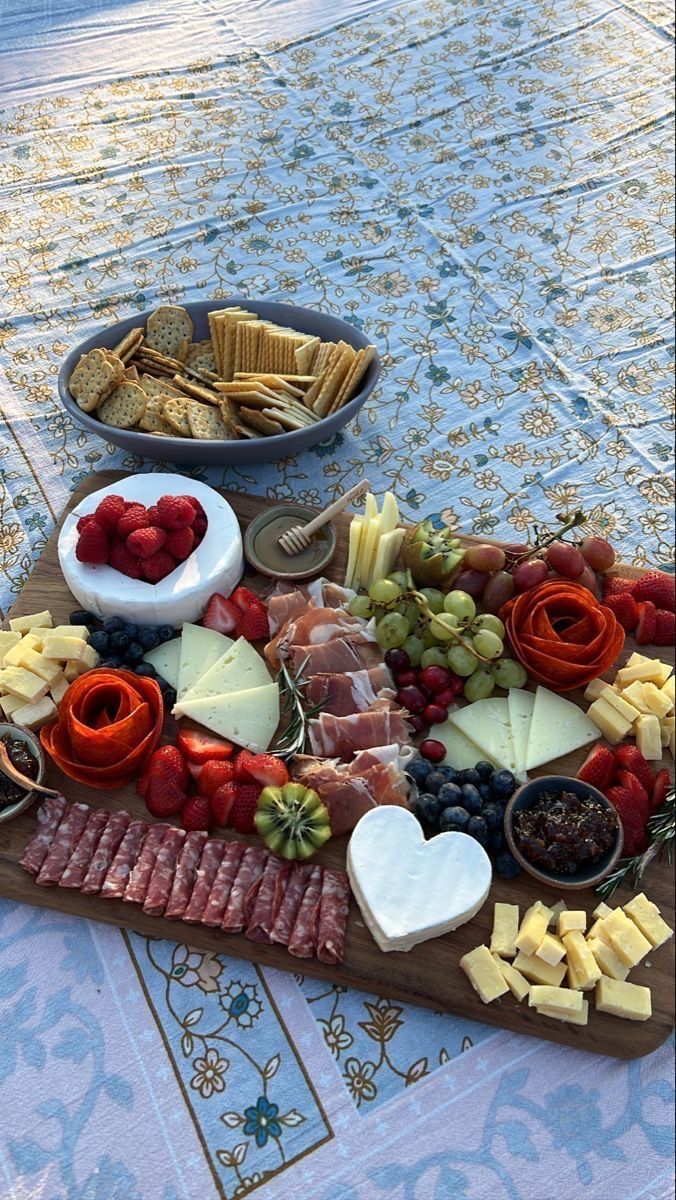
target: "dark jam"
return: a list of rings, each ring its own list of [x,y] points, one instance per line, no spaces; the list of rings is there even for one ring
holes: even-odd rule
[[[560,875],[572,875],[585,868],[594,864],[615,845],[618,828],[617,816],[590,795],[580,796],[568,791],[560,793],[543,792],[531,808],[517,811],[513,823],[515,840],[522,854],[535,865]]]
[[[29,778],[35,780],[38,773],[38,762],[24,741],[7,734],[0,739],[6,747],[9,758],[16,769]],[[26,795],[26,790],[8,778],[4,773],[0,771],[0,809],[14,804]]]

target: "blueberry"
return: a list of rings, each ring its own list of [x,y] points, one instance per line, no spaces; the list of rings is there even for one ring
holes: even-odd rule
[[[488,781],[494,769],[493,765],[487,761],[481,760],[475,764],[474,770],[479,774],[481,780],[484,782]]]
[[[172,709],[176,702],[177,698],[177,694],[176,689],[168,685],[162,688],[161,689],[163,700],[165,705],[168,709]]]
[[[123,629],[125,623],[124,619],[118,616],[110,616],[103,619],[102,626],[105,632],[111,634]]]
[[[488,802],[493,801],[493,794],[489,784],[483,782],[478,785],[479,793],[483,801]]]
[[[434,770],[429,773],[425,782],[426,791],[436,794],[439,790],[446,782],[445,778],[440,771]]]
[[[455,783],[444,783],[438,793],[438,797],[444,806],[455,806],[462,805],[463,801],[461,788]]]
[[[464,832],[467,828],[470,820],[469,815],[464,808],[457,806],[450,806],[443,809],[439,819],[439,827],[440,831],[457,831]]]
[[[421,794],[417,799],[414,805],[414,812],[417,818],[423,823],[432,827],[436,827],[440,813],[443,807],[436,794],[427,792]]]
[[[513,773],[507,770],[499,770],[492,773],[490,784],[495,797],[511,797],[516,787],[516,783]]]
[[[159,627],[157,631],[160,641],[163,642],[173,639],[175,635],[175,630],[173,626],[167,624]]]
[[[125,663],[132,666],[142,661],[144,653],[143,648],[136,642],[132,641],[124,654],[124,659]]]
[[[494,854],[498,854],[504,849],[506,844],[504,834],[502,829],[498,829],[490,834],[489,845],[490,851]]]
[[[70,613],[69,620],[72,625],[84,625],[88,628],[92,627],[96,628],[100,625],[100,621],[90,610],[75,610]]]
[[[469,769],[464,769],[461,773],[461,782],[464,784],[472,784],[476,786],[480,784],[481,780],[481,777],[474,767]]]
[[[143,647],[146,652],[153,649],[160,644],[160,636],[157,628],[149,626],[140,629],[138,635],[138,641]]]
[[[115,650],[115,652],[122,654],[127,650],[130,644],[130,640],[127,634],[121,630],[113,632],[110,636],[110,642],[111,648]]]
[[[453,767],[445,765],[437,768],[438,772],[443,775],[447,783],[454,783],[459,784],[461,781],[459,772]]]
[[[411,762],[407,769],[407,772],[419,786],[424,784],[432,769],[430,763],[422,757],[418,757]]]
[[[123,626],[124,633],[129,637],[130,641],[135,641],[138,635],[138,626],[133,623],[125,623]]]
[[[155,668],[149,663],[141,662],[133,668],[135,675],[151,678],[155,678],[156,674]]]
[[[480,816],[472,816],[469,821],[466,828],[466,832],[476,840],[483,846],[487,846],[489,839],[489,835],[487,826],[485,820]]]
[[[479,814],[482,803],[480,793],[474,784],[463,784],[461,788],[462,800],[463,805],[471,815]]]
[[[102,660],[99,665],[106,668],[113,669],[117,669],[123,666],[123,662],[121,658],[117,656],[110,656]]]
[[[501,810],[498,805],[484,805],[481,814],[486,823],[488,829],[492,832],[501,828],[503,820],[503,815]]]
[[[109,652],[111,648],[110,639],[108,634],[101,629],[92,633],[88,642],[96,652],[105,657]]]
[[[496,859],[495,866],[497,873],[501,878],[510,879],[517,877],[521,872],[521,868],[510,852],[505,850],[498,854]]]

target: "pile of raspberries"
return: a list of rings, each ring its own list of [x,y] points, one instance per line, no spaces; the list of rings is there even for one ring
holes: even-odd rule
[[[168,575],[193,552],[203,539],[208,523],[204,509],[198,500],[188,495],[162,495],[155,504],[148,507],[138,502],[127,502],[121,495],[112,494],[105,497],[92,514],[80,518],[77,525],[78,537],[76,556],[80,562],[93,565],[107,564],[130,578],[156,584]]]
[[[676,620],[676,580],[660,571],[651,571],[634,580],[616,577],[606,577],[604,583],[603,604],[612,610],[618,621],[627,632],[634,633],[637,645],[673,646],[675,642]]]

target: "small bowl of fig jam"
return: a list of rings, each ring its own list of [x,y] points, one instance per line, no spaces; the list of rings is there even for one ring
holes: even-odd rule
[[[598,790],[582,781],[561,776],[543,776],[526,783],[513,796],[505,809],[504,830],[510,851],[525,871],[543,884],[560,889],[573,890],[594,887],[612,871],[621,855],[623,843],[623,829],[617,813],[610,801]]]
[[[0,738],[6,749],[11,762],[21,773],[37,783],[43,783],[45,770],[45,760],[41,745],[31,731],[19,725],[0,722]],[[6,822],[29,808],[38,795],[33,789],[28,790],[10,779],[0,770],[0,823]]]

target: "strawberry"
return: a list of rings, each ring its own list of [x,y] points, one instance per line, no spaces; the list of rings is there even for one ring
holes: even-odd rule
[[[234,762],[235,774],[235,780],[251,783],[253,778],[249,775],[247,768],[249,761],[255,757],[253,753],[246,749],[241,749]]]
[[[224,740],[189,726],[184,726],[179,729],[176,741],[179,749],[183,756],[188,759],[189,769],[191,764],[203,764],[212,759],[226,759],[231,757],[233,750],[232,744]]]
[[[655,779],[650,765],[636,746],[627,743],[617,747],[614,752],[615,759],[619,769],[627,770],[637,777],[648,795],[652,795]]]
[[[254,818],[261,789],[259,785],[241,783],[236,785],[234,802],[229,815],[230,823],[235,830],[241,833],[255,833],[255,825]]]
[[[260,598],[247,588],[243,586],[238,586],[231,595],[230,600],[244,613],[250,604],[260,604]]]
[[[111,547],[110,555],[110,565],[123,574],[132,579],[140,579],[142,575],[141,561],[129,551],[125,543],[121,542]]]
[[[150,526],[132,532],[126,539],[126,545],[130,552],[141,559],[147,559],[162,549],[167,539],[166,531],[156,527]]]
[[[633,589],[633,594],[637,602],[644,601],[651,601],[656,608],[668,610],[673,613],[676,611],[676,579],[660,571],[652,571],[644,574],[637,580]]]
[[[121,538],[126,538],[129,534],[138,529],[148,527],[150,523],[145,506],[141,504],[135,503],[130,505],[119,519],[117,523],[117,531]]]
[[[603,594],[604,600],[611,596],[627,593],[632,593],[636,581],[622,577],[614,576],[605,576],[603,579]]]
[[[103,564],[109,562],[109,542],[107,533],[97,521],[93,520],[86,524],[80,533],[76,548],[76,556],[78,561],[88,564]]]
[[[271,786],[280,787],[289,782],[290,777],[288,769],[283,761],[272,755],[261,753],[249,758],[246,764],[246,769],[249,776],[263,786]]]
[[[577,779],[587,783],[604,792],[613,780],[616,769],[615,757],[609,748],[601,744],[597,744],[590,751],[577,774]]]
[[[112,494],[107,496],[100,502],[95,511],[95,517],[99,524],[110,534],[115,530],[118,522],[125,511],[125,502],[123,496]]]
[[[203,615],[203,625],[208,628],[214,629],[223,634],[228,635],[234,631],[241,616],[239,609],[222,595],[215,593],[209,599]]]
[[[665,802],[666,796],[670,786],[670,775],[668,769],[662,768],[657,774],[650,799],[650,810],[651,814],[657,812]]]
[[[616,809],[621,820],[624,830],[624,845],[623,852],[625,856],[632,856],[642,853],[647,843],[645,832],[644,823],[636,810],[635,803],[632,793],[621,787],[611,787],[606,795]]]
[[[211,807],[208,799],[198,795],[190,798],[185,805],[182,811],[182,825],[187,831],[198,830],[208,831],[212,820]]]
[[[270,631],[267,610],[262,603],[250,604],[246,611],[241,615],[236,627],[236,633],[250,641],[254,641],[262,639],[269,639]]]
[[[158,520],[161,527],[166,530],[180,529],[191,525],[195,516],[195,512],[187,497],[166,495],[159,498],[157,502]]]
[[[191,553],[194,548],[195,542],[195,536],[191,528],[187,527],[179,529],[172,530],[166,535],[166,550],[179,562],[183,562]]]
[[[604,598],[604,605],[612,611],[620,625],[628,632],[632,632],[637,626],[639,614],[637,604],[632,594],[627,591],[616,595],[610,595]]]
[[[189,773],[194,779],[198,780],[205,764],[200,764],[192,762],[187,763]]]
[[[618,774],[618,786],[628,791],[634,800],[635,808],[644,825],[647,821],[650,810],[649,794],[645,789],[638,778],[632,773],[622,769]]]
[[[654,644],[658,646],[674,646],[676,643],[676,616],[673,612],[659,608],[656,613],[656,628],[654,638]]]
[[[654,604],[649,599],[638,603],[638,609],[639,617],[635,632],[635,637],[637,645],[645,645],[653,642],[655,637],[657,622],[657,611]]]
[[[234,778],[234,764],[227,760],[210,760],[201,767],[198,786],[200,794],[210,799],[221,785],[232,782]]]
[[[151,775],[157,772],[161,765],[162,770],[171,770],[180,786],[185,790],[188,786],[190,778],[187,763],[176,745],[166,744],[157,748],[153,753],[149,761]]]
[[[182,811],[186,805],[187,797],[184,791],[161,772],[151,774],[145,796],[146,806],[153,816],[160,818],[176,815]]]
[[[172,556],[162,549],[142,560],[142,573],[144,577],[148,582],[153,584],[159,582],[173,571],[177,565]]]
[[[237,794],[237,790],[240,785],[233,782],[224,782],[213,794],[210,799],[211,810],[214,821],[217,825],[223,826],[227,825]]]

